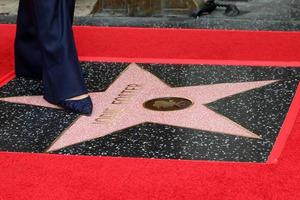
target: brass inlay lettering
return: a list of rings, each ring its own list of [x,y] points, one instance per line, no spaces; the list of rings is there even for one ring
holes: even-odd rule
[[[125,89],[121,91],[111,104],[111,107],[105,109],[103,113],[97,118],[95,120],[93,124],[108,124],[112,122],[123,110],[116,107],[115,106],[126,104],[134,97],[135,97],[137,93],[142,87],[141,85],[137,84],[129,84]]]

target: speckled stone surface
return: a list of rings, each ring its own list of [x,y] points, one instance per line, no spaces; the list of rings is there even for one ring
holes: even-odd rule
[[[272,148],[287,113],[300,78],[300,69],[292,68],[260,67],[207,66],[189,65],[140,64],[143,68],[173,87],[192,86],[222,83],[231,83],[270,80],[280,80],[280,81],[264,87],[228,97],[209,104],[208,107],[243,126],[253,132],[261,134],[262,140],[250,138],[213,133],[185,128],[151,123],[146,123],[115,132],[109,135],[62,149],[52,153],[81,155],[134,157],[172,159],[238,161],[265,162]],[[0,151],[44,152],[49,146],[63,131],[69,127],[78,116],[61,110],[3,102],[0,102]],[[127,67],[127,63],[82,63],[85,73],[85,77],[90,92],[105,91],[108,87],[121,73]],[[0,90],[0,97],[7,97],[27,95],[42,95],[42,89],[40,81],[28,80],[20,78],[12,81]]]

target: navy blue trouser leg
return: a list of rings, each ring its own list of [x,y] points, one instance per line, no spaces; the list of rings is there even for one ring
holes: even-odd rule
[[[42,79],[42,57],[38,42],[38,37],[35,25],[34,24],[34,11],[32,5],[32,1],[28,0],[28,2],[25,0],[20,0],[19,5],[18,17],[17,22],[17,28],[15,44],[15,56],[16,76],[22,76],[29,77],[37,79]]]
[[[81,95],[87,93],[82,75],[82,71],[79,63],[73,35],[72,26],[74,10],[75,0],[20,0],[20,4],[18,20],[18,24],[15,47],[16,47],[16,72],[18,76],[26,76],[42,78],[44,87],[44,96],[46,100],[52,103],[57,103],[62,100]]]

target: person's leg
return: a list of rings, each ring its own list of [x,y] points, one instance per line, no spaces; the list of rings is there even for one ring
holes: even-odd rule
[[[74,16],[75,8],[75,4],[76,0],[69,0],[68,2],[70,14],[71,24],[73,25]]]
[[[57,104],[64,100],[79,96],[87,93],[78,59],[73,35],[72,26],[74,8],[75,0],[33,0],[33,4],[36,26],[43,64],[43,73],[44,95],[45,99],[51,103]]]
[[[18,15],[17,22],[17,27],[15,43],[15,58],[16,76],[23,76],[38,79],[42,79],[42,58],[37,38],[37,33],[34,24],[34,16],[32,4],[32,0],[20,0],[19,5]]]

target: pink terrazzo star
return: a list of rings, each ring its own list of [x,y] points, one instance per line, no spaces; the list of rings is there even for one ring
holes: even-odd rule
[[[216,132],[222,134],[226,134],[259,139],[261,137],[231,120],[213,111],[205,105],[223,98],[250,90],[265,86],[275,82],[274,80],[268,81],[247,82],[239,83],[224,83],[220,84],[196,86],[172,88],[163,82],[151,73],[144,70],[135,64],[130,64],[128,67],[108,89],[104,92],[96,92],[90,94],[94,104],[94,110],[91,117],[81,116],[67,129],[57,138],[47,151],[54,151],[79,143],[102,137],[117,131],[143,123],[148,122],[195,129],[211,132]],[[147,110],[143,105],[146,101],[161,97],[181,97],[192,101],[193,105],[185,109],[167,112]],[[26,97],[19,97],[1,98],[0,100],[17,103],[56,108],[57,107],[47,103],[43,100],[42,96],[30,96]]]

